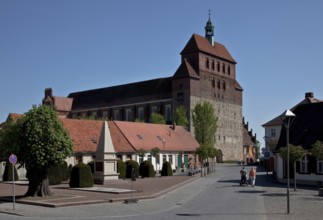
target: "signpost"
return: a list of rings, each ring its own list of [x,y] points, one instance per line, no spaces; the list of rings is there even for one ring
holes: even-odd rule
[[[14,168],[17,161],[17,159],[16,155],[12,154],[11,154],[9,158],[9,161],[12,165],[12,172],[13,188],[13,210],[15,210],[15,182],[14,175],[15,177],[14,172]]]

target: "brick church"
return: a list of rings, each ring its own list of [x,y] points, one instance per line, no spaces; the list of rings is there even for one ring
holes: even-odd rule
[[[216,116],[218,117],[218,129],[214,137],[216,140],[215,148],[221,149],[224,160],[242,160],[242,155],[243,143],[242,88],[236,80],[236,62],[224,45],[214,41],[214,27],[209,17],[205,27],[205,35],[204,37],[197,34],[193,34],[181,52],[181,63],[178,68],[172,76],[164,78],[154,79],[122,85],[70,93],[67,98],[53,96],[51,89],[46,89],[43,103],[53,103],[56,109],[61,117],[76,118],[91,117],[108,120],[132,121],[137,120],[149,122],[151,113],[159,113],[163,115],[168,123],[172,123],[173,117],[173,112],[179,105],[183,105],[187,111],[189,122],[189,129],[193,134],[194,130],[192,123],[192,112],[197,102],[206,100],[214,106]]]

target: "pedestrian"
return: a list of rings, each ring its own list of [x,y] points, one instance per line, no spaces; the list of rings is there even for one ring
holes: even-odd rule
[[[254,187],[256,178],[256,171],[254,167],[252,167],[249,173],[249,176],[252,187]]]
[[[240,183],[240,185],[242,185],[246,183],[247,176],[246,178],[247,173],[244,168],[244,166],[240,171],[241,178]]]

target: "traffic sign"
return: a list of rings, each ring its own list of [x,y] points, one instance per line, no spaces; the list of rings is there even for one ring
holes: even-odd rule
[[[17,160],[17,156],[13,154],[11,154],[9,158],[9,162],[14,165],[15,163],[16,165]]]

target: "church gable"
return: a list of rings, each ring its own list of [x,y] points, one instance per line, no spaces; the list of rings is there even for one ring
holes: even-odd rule
[[[184,48],[181,53],[182,56],[188,55],[197,52],[203,52],[225,60],[230,62],[236,64],[236,62],[229,52],[225,47],[225,46],[217,42],[214,42],[214,46],[211,45],[206,38],[201,36],[197,34],[193,34],[192,36]]]

